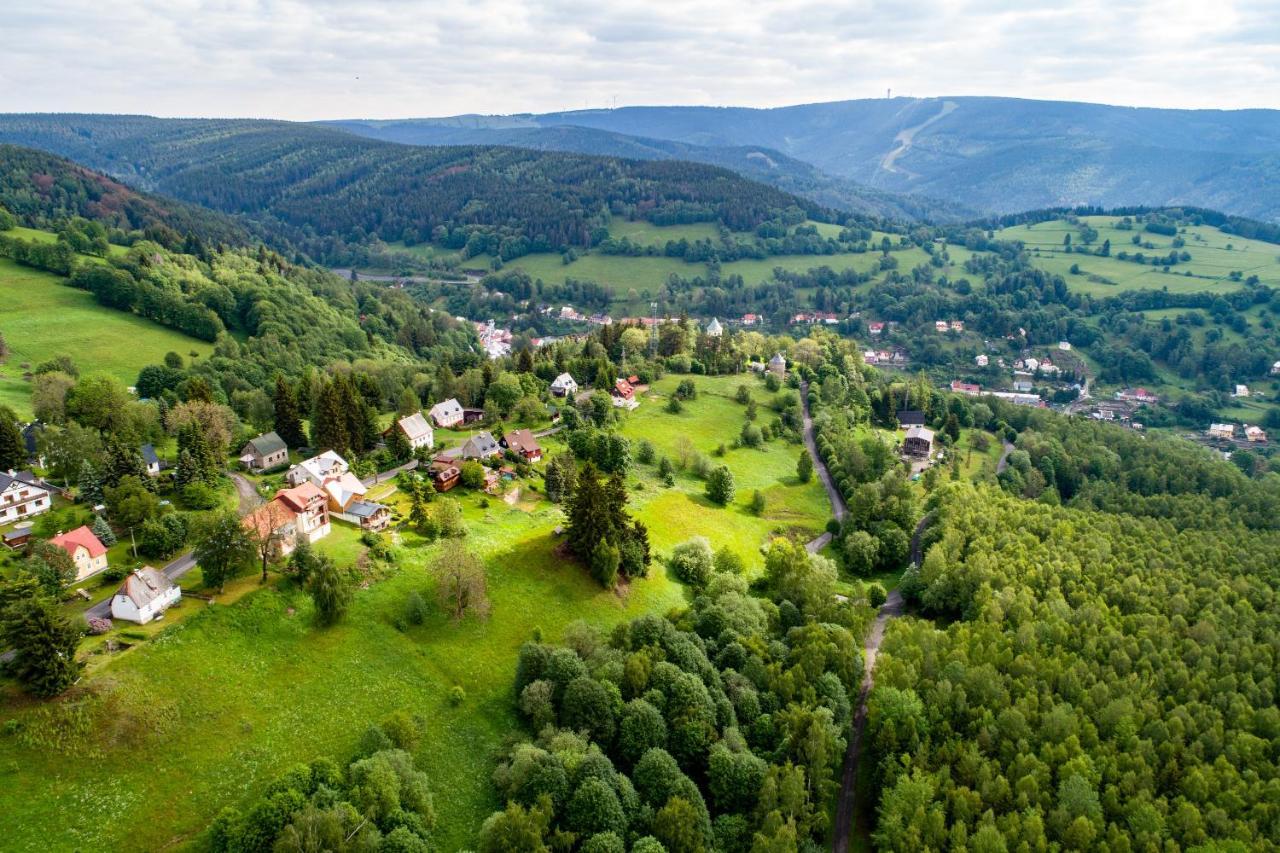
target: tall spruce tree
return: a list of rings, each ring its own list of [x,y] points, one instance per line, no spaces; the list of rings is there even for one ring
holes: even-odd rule
[[[81,463],[77,481],[77,485],[80,497],[91,506],[102,504],[105,500],[100,476],[98,472],[89,460],[85,459]]]
[[[319,451],[332,450],[345,456],[350,452],[351,442],[344,405],[342,390],[336,382],[326,383],[319,392],[312,420],[312,444]]]
[[[153,489],[154,485],[147,473],[146,465],[137,449],[117,440],[112,440],[107,447],[105,467],[102,478],[103,487],[115,487],[126,477],[135,476],[149,489]]]
[[[277,374],[273,399],[274,411],[274,430],[290,448],[298,448],[306,445],[306,437],[301,419],[297,395],[292,387],[282,374]]]
[[[2,407],[0,411],[0,470],[11,470],[24,467],[27,459],[25,444],[18,428],[16,415],[6,407]]]
[[[0,643],[14,654],[7,667],[15,679],[34,695],[44,697],[58,696],[74,683],[82,668],[75,655],[82,633],[82,628],[60,612],[54,601],[40,593],[35,583],[28,579],[20,579],[0,589]]]

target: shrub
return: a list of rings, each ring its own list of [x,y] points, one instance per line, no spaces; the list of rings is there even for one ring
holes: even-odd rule
[[[197,481],[188,484],[183,490],[183,500],[189,508],[196,510],[208,510],[216,508],[220,503],[220,498],[215,489],[205,482]]]
[[[712,502],[723,506],[732,502],[735,494],[735,485],[732,473],[727,466],[721,465],[708,473],[706,487],[706,495]]]
[[[428,606],[422,595],[416,591],[411,591],[407,597],[405,617],[410,625],[422,625],[426,618],[428,613]]]
[[[763,515],[766,508],[766,500],[764,494],[759,490],[754,490],[750,505],[750,509],[752,513],[758,516]]]
[[[655,455],[655,450],[653,445],[648,439],[642,439],[638,444],[636,454],[636,460],[642,464],[650,464],[654,461]]]
[[[113,626],[112,620],[108,618],[103,618],[93,617],[88,619],[88,633],[95,636],[104,634],[111,630]]]
[[[867,596],[869,605],[874,608],[878,608],[884,604],[887,599],[887,594],[883,586],[879,582],[870,584],[867,588]]]
[[[455,685],[450,692],[450,704],[456,707],[459,706],[465,702],[466,696],[465,690],[459,685]]]
[[[696,537],[675,547],[668,561],[668,568],[677,579],[696,588],[704,587],[710,579],[714,566],[714,556],[708,540],[702,537]]]

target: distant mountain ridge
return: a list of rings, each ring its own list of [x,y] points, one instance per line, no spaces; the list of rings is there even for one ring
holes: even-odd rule
[[[528,117],[461,116],[451,119],[398,120],[380,121],[343,120],[320,123],[371,138],[414,145],[504,145],[548,151],[561,151],[647,160],[674,159],[719,166],[839,210],[889,219],[958,222],[979,216],[981,212],[965,205],[884,191],[823,172],[807,162],[761,145],[700,145],[687,142],[631,135],[604,129],[570,125],[540,125]]]
[[[1263,109],[1230,111],[1133,108],[1083,103],[968,96],[858,100],[766,109],[703,107],[633,107],[510,116],[467,116],[398,122],[361,122],[385,138],[434,125],[433,133],[520,133],[536,139],[537,131],[571,126],[715,150],[759,146],[813,166],[823,174],[894,194],[912,194],[997,213],[1061,206],[1194,205],[1270,221],[1280,221],[1280,111]]]

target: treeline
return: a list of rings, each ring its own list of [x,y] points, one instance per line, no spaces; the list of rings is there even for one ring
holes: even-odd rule
[[[959,484],[948,487],[935,503],[936,540],[918,574],[909,573],[902,590],[929,614],[952,620],[945,628],[908,618],[892,625],[878,658],[876,684],[870,698],[867,735],[880,792],[874,841],[880,849],[1275,849],[1280,829],[1275,793],[1280,785],[1277,634],[1280,630],[1280,536],[1248,530],[1219,515],[1189,527],[1167,520],[1061,509]]]
[[[863,675],[859,642],[871,610],[836,600],[836,572],[830,562],[780,539],[766,555],[767,598],[755,598],[740,575],[718,571],[700,588],[690,608],[667,617],[648,616],[620,626],[607,636],[582,624],[569,627],[562,647],[529,641],[521,649],[514,683],[520,709],[537,738],[511,746],[493,775],[507,806],[484,822],[477,847],[482,851],[567,849],[657,851],[800,849],[820,843],[829,825],[827,806],[836,789],[852,710],[850,696]]]

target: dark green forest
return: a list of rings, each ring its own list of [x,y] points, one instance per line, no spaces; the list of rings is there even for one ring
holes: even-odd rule
[[[792,209],[806,216],[826,216],[819,206],[717,167],[678,161],[644,161],[511,148],[470,146],[426,148],[374,141],[324,127],[284,122],[235,120],[174,120],[121,116],[11,115],[0,117],[0,139],[52,151],[142,187],[251,220],[261,236],[292,245],[322,263],[353,263],[364,259],[369,237],[412,243],[430,241],[509,259],[533,252],[589,246],[600,240],[610,215],[636,216],[659,224],[714,221],[736,231],[749,230]]]

